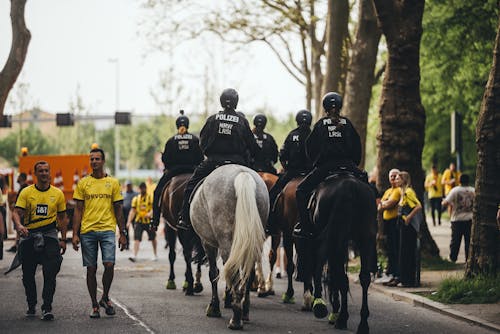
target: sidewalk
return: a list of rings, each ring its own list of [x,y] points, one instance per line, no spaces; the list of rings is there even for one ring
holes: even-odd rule
[[[439,271],[434,271],[422,270],[421,275],[421,286],[417,288],[387,287],[380,284],[371,284],[370,288],[387,295],[396,300],[400,300],[418,306],[433,310],[495,331],[500,332],[500,302],[493,304],[442,304],[425,297],[435,291],[441,282],[446,278],[461,278],[464,273],[464,268],[459,270]],[[430,223],[429,229],[440,250],[441,257],[448,258],[449,254],[449,243],[451,236],[451,228],[449,220],[443,220],[441,226],[432,226],[432,221],[429,216],[427,222]],[[465,265],[464,247],[462,243],[457,262]]]

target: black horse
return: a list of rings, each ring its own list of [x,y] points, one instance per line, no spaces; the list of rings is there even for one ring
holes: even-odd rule
[[[315,294],[316,299],[313,306],[313,310],[316,316],[326,317],[327,310],[326,305],[321,298],[321,283],[317,281],[324,269],[325,262],[327,266],[327,285],[329,289],[329,299],[333,308],[333,313],[330,317],[330,321],[335,323],[335,327],[339,329],[346,329],[348,317],[347,304],[347,296],[349,289],[349,284],[346,272],[348,257],[348,246],[350,239],[359,247],[361,260],[361,270],[359,276],[363,292],[361,312],[361,319],[357,333],[369,333],[369,328],[367,320],[369,313],[367,296],[371,279],[370,274],[374,261],[376,242],[376,204],[374,194],[368,184],[353,176],[346,174],[344,175],[336,175],[328,178],[318,186],[312,206],[311,211],[317,237],[314,248],[315,258],[314,264]],[[341,299],[339,304],[339,291]]]

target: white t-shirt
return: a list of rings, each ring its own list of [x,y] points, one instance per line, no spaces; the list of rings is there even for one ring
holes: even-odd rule
[[[452,189],[448,194],[444,200],[452,205],[451,221],[463,221],[472,220],[473,212],[474,188],[469,186],[457,186]]]

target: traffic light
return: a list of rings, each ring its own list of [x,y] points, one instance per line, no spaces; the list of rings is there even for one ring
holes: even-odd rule
[[[0,119],[0,128],[11,128],[12,126],[12,115],[2,115]]]
[[[131,113],[129,112],[115,112],[115,124],[118,125],[130,125],[131,123]]]
[[[74,124],[74,115],[71,113],[57,113],[56,116],[56,125],[59,126],[73,126]]]

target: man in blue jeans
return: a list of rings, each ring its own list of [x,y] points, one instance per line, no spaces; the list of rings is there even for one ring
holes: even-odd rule
[[[120,185],[117,179],[111,177],[104,172],[105,155],[103,149],[95,148],[90,151],[90,164],[93,172],[79,181],[73,195],[76,205],[73,226],[73,248],[78,252],[80,241],[82,246],[83,266],[87,267],[87,285],[92,304],[91,318],[100,318],[99,306],[104,307],[107,315],[115,315],[115,310],[109,298],[109,292],[113,278],[116,248],[116,240],[115,236],[117,222],[120,227],[120,236],[119,240],[121,251],[126,247],[126,231],[122,208],[123,198],[120,191]],[[98,249],[100,245],[104,270],[102,281],[103,285],[103,292],[101,300],[97,303],[97,282],[96,278]]]

